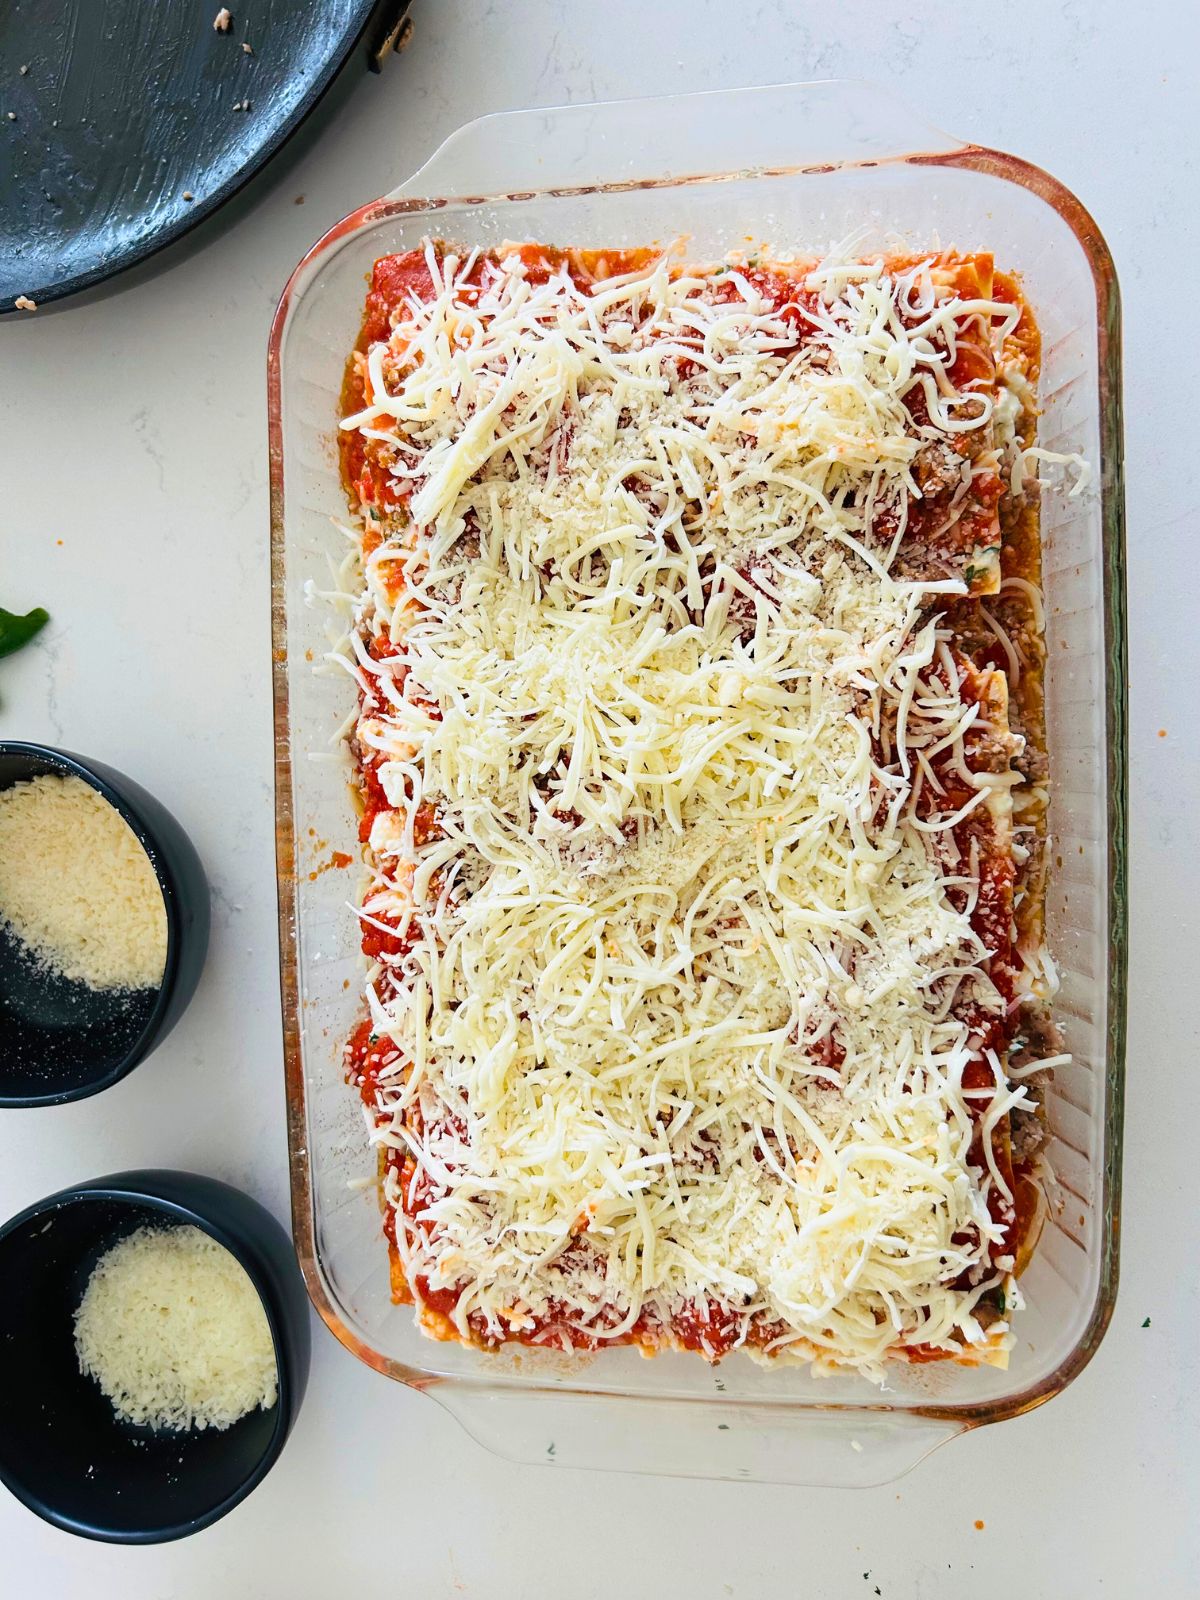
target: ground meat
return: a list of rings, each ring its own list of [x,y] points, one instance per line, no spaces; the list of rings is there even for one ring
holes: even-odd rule
[[[929,608],[927,615],[942,614],[953,633],[955,650],[965,656],[977,667],[990,665],[997,641],[994,634],[980,618],[978,601],[953,599],[949,601],[935,601]]]
[[[961,481],[964,462],[964,458],[947,443],[935,440],[921,446],[912,462],[912,475],[924,498],[952,493]]]
[[[962,576],[962,562],[953,551],[941,550],[919,542],[905,542],[897,554],[892,574],[900,580],[914,582],[934,582]]]
[[[1038,1105],[1032,1110],[1015,1108],[1010,1115],[1010,1138],[1013,1161],[1029,1164],[1050,1137],[1043,1108],[1053,1074],[1052,1069],[1029,1072],[1020,1079]],[[1038,1061],[1062,1053],[1063,1045],[1062,1034],[1044,1006],[1030,1006],[1023,1015],[1020,1033],[1009,1054],[1008,1067],[1022,1072]]]
[[[1032,1005],[1024,1010],[1018,1035],[1009,1056],[1010,1067],[1020,1070],[1032,1066],[1037,1061],[1063,1053],[1063,1040],[1061,1032],[1044,1006]],[[1049,1074],[1036,1073],[1029,1081],[1041,1088],[1048,1080]]]
[[[1014,758],[1013,764],[1027,782],[1033,784],[1040,784],[1047,781],[1049,774],[1049,764],[1047,754],[1029,741],[1025,741],[1024,747]]]
[[[1013,765],[1018,765],[1026,743],[1021,736],[999,729],[992,728],[981,732],[969,731],[964,742],[970,770],[980,772],[1003,773]]]
[[[1044,1145],[1048,1137],[1048,1131],[1038,1111],[1018,1109],[1010,1114],[1010,1137],[1012,1156],[1015,1163],[1028,1163]]]

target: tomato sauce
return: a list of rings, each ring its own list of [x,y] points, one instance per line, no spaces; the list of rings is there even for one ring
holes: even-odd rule
[[[927,1344],[917,1344],[906,1347],[905,1354],[907,1360],[913,1364],[925,1364],[953,1359],[953,1353]]]
[[[375,1033],[370,1019],[364,1019],[353,1032],[345,1050],[345,1068],[347,1080],[359,1087],[364,1104],[373,1108],[376,1104],[381,1072],[389,1066],[394,1066],[400,1055],[399,1049],[389,1036]]]
[[[418,248],[407,252],[377,259],[373,267],[357,349],[366,350],[373,344],[388,339],[392,330],[393,313],[406,301],[412,298],[427,302],[435,297],[435,288],[424,249]]]
[[[364,756],[359,765],[361,787],[360,792],[363,808],[359,823],[359,841],[365,843],[369,840],[373,823],[379,815],[392,809],[378,775],[378,758],[373,752]]]
[[[370,960],[404,955],[414,946],[420,935],[420,929],[415,916],[411,916],[403,933],[398,931],[398,925],[391,919],[371,912],[374,922],[363,922],[361,946],[364,955]],[[387,928],[381,927],[375,923],[383,923]]]
[[[455,1310],[462,1293],[462,1287],[432,1288],[427,1275],[418,1274],[414,1276],[412,1287],[420,1303],[443,1316],[450,1317]]]
[[[674,1315],[671,1321],[671,1332],[684,1348],[699,1352],[714,1362],[727,1354],[741,1341],[742,1315],[712,1299],[702,1301],[695,1301]]]
[[[780,271],[755,267],[742,274],[753,288],[769,302],[775,314],[791,330],[793,337],[791,345],[776,347],[776,353],[785,355],[811,341],[819,331],[820,290],[805,288],[802,274],[791,276]]]

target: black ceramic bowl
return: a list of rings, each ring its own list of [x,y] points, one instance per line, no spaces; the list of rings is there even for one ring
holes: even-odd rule
[[[116,1543],[159,1543],[186,1536],[217,1521],[250,1493],[278,1458],[298,1412],[308,1373],[310,1350],[309,1304],[289,1237],[268,1211],[246,1195],[210,1177],[151,1169],[117,1174],[57,1193],[16,1216],[0,1230],[0,1478],[24,1504],[51,1523],[75,1534]],[[73,1316],[98,1257],[140,1226],[190,1225],[200,1227],[234,1254],[256,1285],[270,1323],[278,1367],[278,1397],[271,1409],[253,1411],[224,1431],[158,1432],[120,1420],[94,1381],[80,1372],[74,1345]]]
[[[207,947],[210,915],[209,891],[200,858],[183,830],[161,803],[127,777],[105,766],[62,751],[23,742],[0,742],[0,789],[47,773],[82,778],[120,812],[144,847],[158,877],[165,903],[168,931],[166,964],[160,987],[131,994],[93,990],[85,984],[48,973],[0,922],[0,1107],[49,1105],[80,1099],[109,1087],[130,1072],[168,1033],[185,1010],[198,983]]]

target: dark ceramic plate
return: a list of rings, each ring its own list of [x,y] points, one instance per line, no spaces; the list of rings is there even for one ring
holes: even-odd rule
[[[98,283],[174,241],[233,195],[297,128],[361,44],[364,64],[382,53],[408,8],[407,0],[232,0],[229,32],[213,29],[221,0],[4,0],[0,5],[0,314],[11,311],[19,295],[41,305]]]

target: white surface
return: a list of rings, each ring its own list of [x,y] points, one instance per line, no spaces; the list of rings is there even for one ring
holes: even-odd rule
[[[1200,1455],[1194,1128],[1199,1097],[1194,1014],[1178,1002],[1197,986],[1196,804],[1181,789],[1195,769],[1197,650],[1194,462],[1171,440],[1178,400],[1190,395],[1194,354],[1162,310],[1200,248],[1195,122],[1200,25],[1193,6],[1154,0],[1132,12],[1121,0],[1015,0],[1001,11],[965,0],[744,6],[612,0],[607,4],[420,4],[412,49],[360,88],[337,121],[225,236],[151,281],[90,306],[8,322],[0,333],[0,605],[47,604],[55,618],[39,647],[0,664],[0,735],[52,741],[113,763],[159,794],[190,831],[213,876],[215,924],[209,963],[194,1005],[162,1051],[104,1098],[72,1107],[0,1114],[0,1216],[70,1181],[138,1164],[206,1170],[251,1190],[285,1217],[287,1200],[274,920],[264,355],[273,303],[298,255],[336,217],[403,178],[460,122],[486,109],[848,74],[888,81],[950,130],[1046,165],[1085,200],[1112,244],[1125,295],[1130,558],[1132,970],[1122,1289],[1112,1329],[1091,1367],[1047,1408],[954,1442],[894,1487],[867,1491],[818,1491],[645,1479],[508,1465],[482,1452],[434,1402],[378,1378],[317,1329],[309,1396],[284,1458],[252,1498],[216,1527],[183,1544],[141,1551],[92,1546],[55,1532],[0,1495],[0,1594],[86,1592],[91,1600],[179,1600],[370,1593],[393,1589],[418,1598],[465,1593],[501,1600],[634,1596],[921,1596],[996,1596],[1191,1595],[1200,1548],[1194,1512]]]

